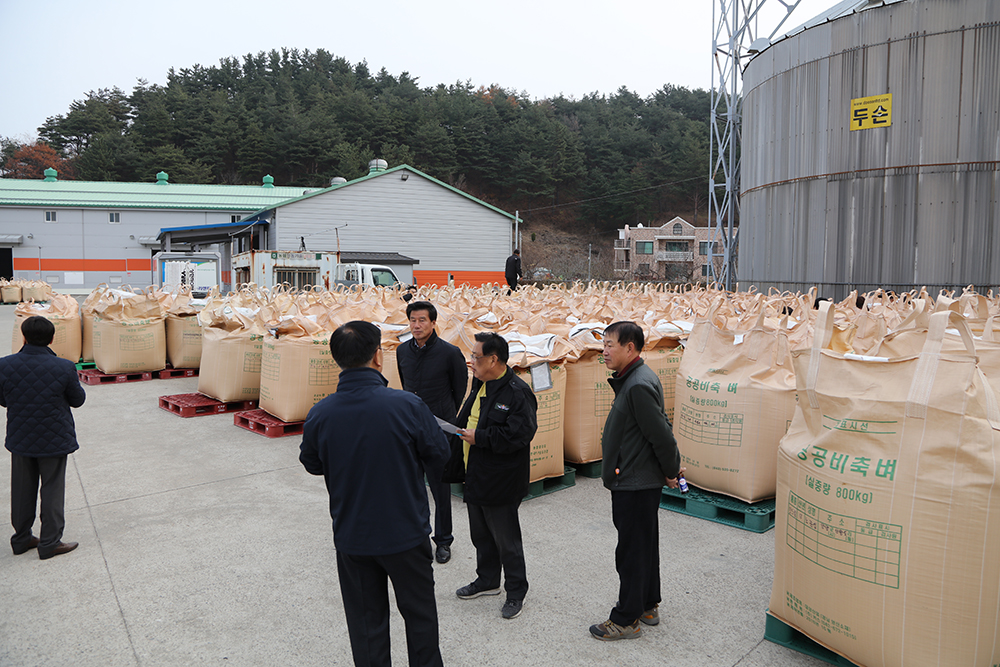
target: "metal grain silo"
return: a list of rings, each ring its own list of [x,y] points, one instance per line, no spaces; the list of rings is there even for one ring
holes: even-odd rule
[[[1000,2],[993,0],[844,1],[797,32],[767,48],[751,61],[744,74],[739,285],[799,290],[818,284],[822,295],[841,298],[852,288],[905,290],[922,284],[933,290],[974,285],[983,291],[1000,284],[1000,83]]]

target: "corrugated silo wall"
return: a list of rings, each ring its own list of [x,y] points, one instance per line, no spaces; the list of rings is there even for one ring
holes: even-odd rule
[[[750,63],[744,75],[744,114],[742,132],[741,214],[738,273],[740,286],[802,290],[817,284],[821,295],[842,299],[854,287],[862,291],[880,287],[902,292],[915,286],[955,289],[972,284],[982,291],[1000,286],[1000,129],[1000,0],[910,0],[859,12],[807,30],[773,45]],[[891,126],[851,131],[852,99],[892,93]]]

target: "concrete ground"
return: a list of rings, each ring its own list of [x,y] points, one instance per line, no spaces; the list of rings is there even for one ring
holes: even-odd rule
[[[87,403],[75,413],[81,449],[68,458],[65,541],[79,541],[77,551],[42,562],[34,550],[15,558],[5,544],[0,549],[0,665],[15,667],[70,663],[99,666],[219,664],[223,665],[352,665],[337,576],[326,492],[321,479],[305,473],[297,459],[300,436],[272,439],[235,427],[231,414],[182,419],[158,407],[158,396],[197,391],[197,377],[86,387]],[[508,622],[500,618],[503,596],[462,601],[453,592],[474,578],[475,561],[464,503],[452,497],[456,539],[451,563],[434,566],[442,652],[446,665],[621,665],[773,667],[822,665],[820,661],[762,640],[773,573],[774,531],[757,534],[663,510],[660,514],[662,602],[661,623],[635,640],[605,643],[590,638],[587,626],[605,620],[618,592],[609,494],[597,480],[577,478],[576,486],[525,502],[520,509],[530,588],[521,617]],[[394,608],[391,625],[394,664],[406,665],[403,623]],[[10,350],[14,306],[0,306],[0,351]],[[9,517],[9,456],[0,456],[0,509]]]

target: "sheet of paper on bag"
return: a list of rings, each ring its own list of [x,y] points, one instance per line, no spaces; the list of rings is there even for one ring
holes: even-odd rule
[[[441,429],[447,433],[452,434],[457,434],[459,430],[458,427],[438,417],[435,417]]]

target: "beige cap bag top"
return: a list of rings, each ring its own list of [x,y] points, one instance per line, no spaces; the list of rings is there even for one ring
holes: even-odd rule
[[[760,299],[756,324],[748,331],[723,330],[712,323],[714,311],[696,322],[687,343],[677,375],[674,433],[683,456],[687,480],[701,488],[752,503],[775,496],[775,461],[780,440],[786,431],[795,409],[795,379],[785,331],[766,331],[763,325],[765,309]]]
[[[54,293],[48,283],[43,281],[27,281],[22,285],[21,294],[21,301],[33,301],[38,302],[45,301],[49,301],[52,297]]]
[[[44,317],[52,322],[55,328],[53,339],[50,347],[58,356],[76,363],[81,359],[82,335],[78,301],[71,296],[56,294],[48,304],[25,302],[16,305],[15,318],[12,336],[12,352],[16,353],[23,347],[24,341],[20,327],[27,318],[38,315]]]
[[[192,305],[190,287],[185,287],[172,299],[166,317],[166,341],[167,361],[174,368],[199,368],[202,354],[202,330],[198,317],[199,309]]]
[[[535,394],[537,403],[537,430],[531,442],[531,460],[530,481],[533,482],[549,478],[565,475],[563,444],[564,438],[566,383],[567,376],[564,359],[573,351],[566,340],[551,334],[531,336],[511,332],[503,336],[508,342],[510,353],[508,364],[532,389]]]
[[[93,362],[94,314],[94,309],[104,293],[109,289],[106,284],[102,284],[97,287],[87,296],[82,305],[80,310],[82,323],[82,348],[81,359],[85,362]]]
[[[198,392],[224,402],[259,399],[262,345],[265,328],[257,316],[257,311],[239,307],[230,306],[227,299],[213,307],[204,309],[199,315],[203,336],[198,388]]]
[[[116,290],[107,290],[96,304],[94,314],[94,358],[97,368],[105,373],[125,373],[163,370],[166,364],[166,353],[164,316],[159,302],[154,296],[150,287],[145,293],[137,294]]]
[[[4,303],[19,303],[21,300],[22,288],[19,282],[10,281],[0,286],[0,299]]]
[[[600,460],[603,456],[601,438],[607,417],[614,399],[614,393],[607,380],[613,373],[605,366],[602,353],[604,323],[584,323],[577,326],[571,333],[570,341],[577,347],[576,360],[567,364],[564,440],[564,456],[566,461],[577,463],[586,463]]]
[[[310,317],[294,316],[280,322],[265,333],[262,343],[262,358],[260,370],[260,408],[283,421],[292,422],[304,420],[312,406],[335,391],[339,380],[340,369],[332,358],[329,343],[331,332],[321,328]]]
[[[918,355],[890,358],[848,356],[824,349],[831,325],[829,319],[819,324],[813,348],[793,353],[800,401],[795,418],[779,449],[775,550],[775,575],[769,612],[857,664],[908,667],[951,665],[994,665],[1000,663],[1000,488],[997,466],[1000,438],[999,398],[977,366],[975,346],[966,323],[958,313],[943,311],[931,315],[923,347]],[[963,342],[962,351],[943,350],[947,327],[956,327]]]

